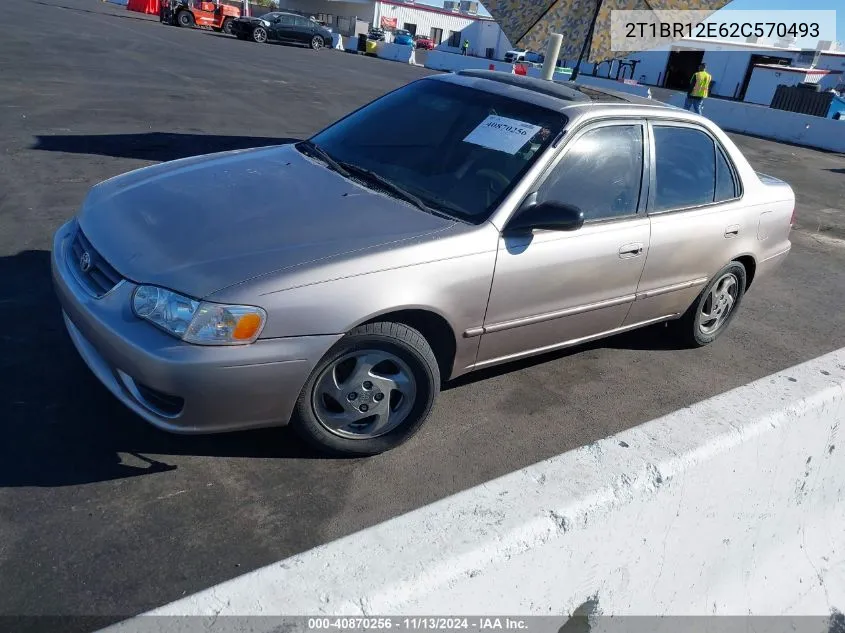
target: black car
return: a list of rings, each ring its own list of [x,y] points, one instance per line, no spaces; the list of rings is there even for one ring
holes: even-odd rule
[[[374,41],[385,41],[385,31],[380,28],[374,27],[369,29],[368,35],[368,39]]]
[[[233,22],[231,33],[240,39],[263,43],[270,41],[288,42],[308,45],[313,49],[318,50],[326,46],[331,47],[333,39],[331,31],[309,18],[297,14],[282,12],[271,12],[258,17],[240,17]]]

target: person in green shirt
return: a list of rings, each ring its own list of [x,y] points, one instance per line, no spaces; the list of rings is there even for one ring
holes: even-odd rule
[[[690,85],[685,103],[685,109],[693,111],[700,115],[703,113],[703,100],[709,96],[709,90],[712,80],[712,76],[706,70],[706,64],[702,63],[699,67],[697,72],[693,74],[690,81]]]
[[[465,57],[468,53],[468,48],[469,50],[470,43],[468,39],[463,40],[462,49],[462,53]]]

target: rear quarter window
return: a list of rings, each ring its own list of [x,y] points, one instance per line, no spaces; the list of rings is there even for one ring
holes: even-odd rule
[[[720,202],[730,200],[736,198],[739,194],[739,188],[733,171],[723,150],[717,147],[716,152],[716,181],[715,202]]]

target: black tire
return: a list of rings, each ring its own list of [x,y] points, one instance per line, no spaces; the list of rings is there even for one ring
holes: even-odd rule
[[[679,339],[689,347],[702,347],[715,341],[728,327],[738,311],[745,293],[747,282],[747,274],[745,268],[741,263],[733,261],[722,269],[716,274],[682,317],[672,324]],[[712,301],[711,293],[716,286],[731,274],[736,280],[736,295],[731,306],[730,311],[714,331],[705,331],[702,326],[704,319],[702,310],[712,310]]]
[[[177,22],[178,26],[185,28],[189,28],[194,26],[195,22],[192,14],[188,11],[182,11],[177,14]]]
[[[227,16],[224,20],[221,26],[221,30],[224,34],[231,35],[232,33],[233,18]]]
[[[317,35],[312,38],[310,46],[313,50],[321,50],[325,45],[325,39],[321,36]]]
[[[382,453],[399,446],[411,438],[421,427],[428,417],[440,389],[440,370],[435,356],[428,342],[418,331],[403,324],[392,322],[377,322],[360,326],[347,333],[319,362],[306,382],[297,400],[291,420],[291,426],[305,441],[321,452],[337,456],[369,456]],[[387,352],[399,358],[410,370],[416,383],[416,394],[409,413],[399,426],[380,436],[355,439],[341,436],[333,432],[321,423],[315,411],[313,396],[319,379],[330,366],[343,357],[359,350],[373,350]]]
[[[264,27],[259,26],[254,28],[251,35],[253,41],[257,43],[266,43],[268,39],[268,33]]]

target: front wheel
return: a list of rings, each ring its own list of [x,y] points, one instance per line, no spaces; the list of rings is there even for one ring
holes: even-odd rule
[[[337,343],[317,365],[300,393],[291,423],[296,432],[312,445],[324,452],[340,456],[376,455],[396,447],[412,437],[427,419],[440,388],[440,372],[436,358],[427,340],[416,330],[399,323],[377,322],[355,328]]]
[[[256,27],[252,33],[252,39],[257,43],[266,43],[268,38],[268,33],[264,27]]]
[[[180,27],[184,27],[186,28],[194,26],[194,19],[192,14],[187,11],[183,11],[178,14],[177,19],[177,23]]]
[[[733,261],[719,271],[680,320],[674,324],[680,337],[691,347],[702,347],[715,341],[727,328],[734,316],[744,296],[747,276],[745,268],[741,263]]]
[[[314,36],[311,41],[310,45],[313,50],[318,50],[322,49],[324,45],[324,39],[320,36]]]

